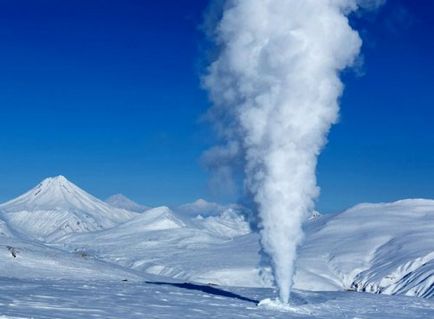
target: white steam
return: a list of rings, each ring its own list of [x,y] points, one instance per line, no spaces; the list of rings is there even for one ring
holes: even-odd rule
[[[303,237],[302,224],[305,218],[314,208],[314,201],[319,193],[315,174],[318,156],[326,141],[326,136],[332,124],[336,122],[339,110],[338,101],[343,89],[339,76],[339,72],[352,65],[360,51],[361,39],[348,23],[347,15],[362,5],[357,0],[227,0],[224,6],[222,18],[215,31],[216,41],[220,49],[219,58],[210,66],[204,82],[213,103],[211,111],[225,145],[212,150],[207,157],[218,154],[217,159],[224,158],[223,166],[227,168],[228,156],[234,158],[235,154],[243,159],[246,189],[257,206],[262,247],[270,257],[281,303],[288,303],[291,288],[297,247]],[[374,1],[370,0],[364,3],[373,7]]]

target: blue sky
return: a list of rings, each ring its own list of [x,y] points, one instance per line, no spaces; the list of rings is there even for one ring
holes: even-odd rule
[[[104,198],[120,191],[135,200],[150,205],[183,203],[201,197],[213,200],[228,200],[212,194],[207,185],[207,175],[199,163],[200,154],[214,142],[207,124],[199,120],[208,107],[206,94],[199,88],[204,56],[204,39],[199,27],[208,1],[192,0],[175,1],[107,0],[66,1],[44,0],[0,0],[0,202],[14,197],[33,186],[45,177],[62,174],[97,196]],[[379,12],[352,18],[352,24],[360,30],[364,41],[363,55],[364,63],[361,68],[344,74],[346,90],[342,100],[341,120],[331,131],[328,145],[319,159],[318,178],[322,193],[317,205],[320,211],[335,212],[362,201],[387,201],[411,197],[434,198],[434,65],[432,61],[434,54],[434,2],[427,0],[389,0]]]

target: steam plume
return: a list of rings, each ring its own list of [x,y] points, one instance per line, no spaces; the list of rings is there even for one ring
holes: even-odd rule
[[[242,159],[244,164],[245,185],[257,207],[262,248],[271,258],[274,277],[278,288],[280,301],[286,304],[289,300],[297,246],[303,237],[302,223],[307,214],[314,210],[314,201],[319,193],[315,174],[318,156],[326,141],[326,136],[332,124],[336,122],[339,109],[338,100],[344,88],[339,76],[339,72],[352,65],[360,52],[361,40],[357,32],[350,27],[347,16],[361,6],[372,7],[380,1],[334,0],[227,0],[224,5],[222,18],[215,30],[215,40],[220,49],[219,57],[210,66],[204,82],[213,103],[211,112],[224,143],[207,154],[209,158],[218,153],[217,160],[224,159],[223,163],[228,163],[228,157]]]

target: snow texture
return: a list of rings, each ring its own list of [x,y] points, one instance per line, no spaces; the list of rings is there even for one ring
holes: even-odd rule
[[[407,297],[387,296],[341,292],[304,292],[294,291],[294,311],[289,312],[257,306],[257,301],[273,293],[268,289],[227,288],[170,281],[149,281],[140,283],[97,281],[51,281],[4,279],[0,280],[0,318],[32,318],[39,319],[60,318],[69,319],[92,318],[112,319],[175,318],[234,318],[258,318],[335,319],[425,319],[434,317],[434,305],[432,301]]]

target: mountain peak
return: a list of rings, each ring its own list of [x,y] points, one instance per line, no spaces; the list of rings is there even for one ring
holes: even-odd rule
[[[58,175],[58,176],[46,178],[45,180],[54,181],[52,182],[61,183],[67,183],[69,182],[67,178],[62,175]]]
[[[38,238],[56,238],[70,232],[77,232],[90,231],[109,228],[133,218],[136,214],[132,212],[113,207],[91,195],[60,175],[55,177],[46,178],[35,187],[24,194],[10,201],[0,205],[0,209],[9,222],[25,233]]]
[[[80,188],[68,180],[68,179],[61,175],[57,176],[51,177],[45,179],[29,192],[33,194],[33,198],[50,197],[50,201],[51,200],[59,198],[63,200],[68,198],[74,193],[78,192],[82,192]]]
[[[41,186],[42,187],[47,187],[66,186],[74,185],[69,180],[62,175],[60,175],[53,177],[49,177],[43,180],[37,187]]]
[[[69,207],[76,206],[75,204],[85,198],[92,198],[94,197],[82,190],[63,176],[58,176],[46,178],[35,187],[26,193],[13,200],[1,205],[6,210],[22,210],[45,209],[55,209],[60,207],[64,208]]]

